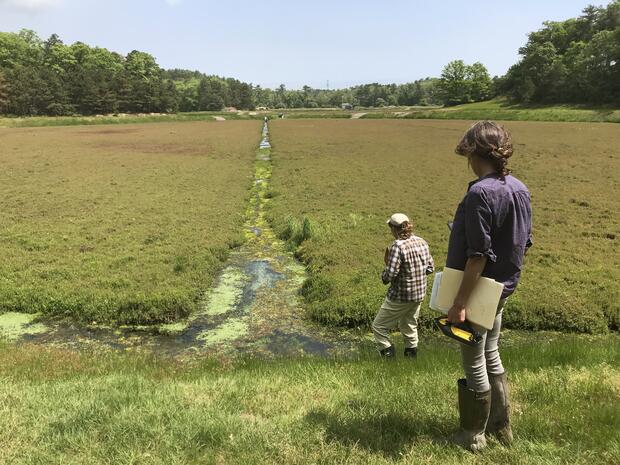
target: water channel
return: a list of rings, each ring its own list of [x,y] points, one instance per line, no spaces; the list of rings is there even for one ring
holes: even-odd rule
[[[324,355],[355,352],[364,338],[360,334],[329,329],[309,321],[304,315],[299,292],[306,277],[306,270],[294,257],[283,242],[276,237],[265,217],[265,210],[270,200],[268,193],[272,167],[268,123],[265,121],[254,165],[254,180],[244,227],[246,242],[233,252],[228,262],[215,281],[215,286],[206,293],[201,310],[187,320],[168,325],[141,327],[84,327],[63,323],[48,322],[36,315],[6,313],[0,316],[0,337],[12,341],[51,345],[80,350],[84,348],[146,351],[175,356],[209,353],[228,355],[243,353],[265,356]]]

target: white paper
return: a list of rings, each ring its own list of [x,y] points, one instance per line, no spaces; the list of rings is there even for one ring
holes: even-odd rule
[[[491,329],[493,327],[495,316],[503,288],[502,284],[488,278],[480,277],[466,305],[466,319],[487,329]],[[461,284],[464,272],[446,267],[443,271],[436,274],[431,295],[429,306],[432,309],[440,312],[446,314],[452,306]]]

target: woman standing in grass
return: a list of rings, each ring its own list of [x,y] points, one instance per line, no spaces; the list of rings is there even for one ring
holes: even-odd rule
[[[457,209],[450,237],[446,266],[464,271],[463,280],[447,319],[454,324],[465,321],[467,301],[480,276],[491,278],[505,285],[491,331],[474,325],[483,337],[483,341],[474,347],[461,344],[462,364],[466,378],[458,380],[458,394],[461,429],[454,439],[457,443],[474,452],[486,447],[485,433],[495,435],[505,446],[513,442],[509,418],[509,390],[505,372],[498,350],[503,307],[507,297],[513,293],[517,285],[526,250],[531,244],[531,211],[529,191],[523,183],[511,175],[507,167],[508,158],[513,154],[511,135],[501,126],[488,120],[473,124],[456,147],[456,153],[466,157],[469,165],[478,178],[469,184],[468,191]]]

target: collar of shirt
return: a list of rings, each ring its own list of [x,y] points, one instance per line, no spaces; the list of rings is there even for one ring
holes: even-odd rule
[[[478,178],[468,183],[468,187],[467,191],[469,191],[474,185],[483,180],[489,178],[493,178],[498,179],[501,177],[496,173],[491,173],[484,176]]]

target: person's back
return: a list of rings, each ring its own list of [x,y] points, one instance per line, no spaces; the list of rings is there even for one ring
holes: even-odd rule
[[[398,270],[394,269],[393,264],[391,270],[386,273],[386,277],[389,279],[390,287],[387,294],[390,299],[403,302],[419,301],[423,300],[426,293],[427,280],[427,276],[432,259],[428,245],[425,240],[412,234],[411,236],[405,239],[396,239],[391,246],[399,250],[399,265]]]
[[[461,344],[461,360],[465,378],[457,380],[460,425],[459,431],[452,439],[470,451],[478,451],[486,447],[486,435],[492,435],[507,446],[513,439],[509,415],[509,390],[506,372],[499,353],[499,342],[504,304],[517,287],[525,253],[531,242],[531,211],[529,191],[523,183],[510,174],[507,164],[513,153],[512,137],[505,128],[491,121],[481,121],[471,126],[458,143],[455,152],[467,158],[468,165],[478,178],[469,184],[467,193],[457,208],[449,241],[446,266],[463,270],[463,278],[452,306],[448,312],[447,319],[452,324],[464,323],[470,297],[480,276],[489,277],[503,284],[502,297],[499,301],[493,326],[489,329],[471,324],[481,337],[480,343],[472,346]]]
[[[468,259],[470,250],[487,250],[488,259],[482,274],[504,284],[503,299],[513,293],[518,282],[526,248],[531,244],[531,215],[530,194],[525,184],[512,175],[501,176],[497,174],[490,174],[470,183],[467,194],[457,209],[450,239],[446,267],[463,270]],[[476,233],[487,230],[488,234]]]
[[[390,340],[390,332],[397,325],[405,341],[405,356],[414,358],[417,354],[418,339],[417,324],[421,303],[426,293],[427,275],[434,271],[434,263],[427,243],[421,238],[412,234],[412,226],[408,217],[402,213],[393,214],[387,223],[395,240],[386,250],[384,258],[385,268],[381,277],[384,284],[390,284],[386,297],[373,322],[372,327],[375,338],[380,354],[384,357],[395,357],[395,349]]]

